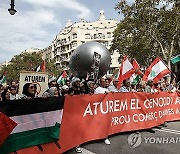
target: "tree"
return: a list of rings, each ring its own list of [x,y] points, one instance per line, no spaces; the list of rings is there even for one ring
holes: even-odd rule
[[[35,70],[38,66],[42,64],[43,61],[40,54],[35,52],[32,53],[23,53],[19,55],[14,56],[11,60],[9,65],[3,67],[1,73],[1,75],[4,70],[6,71],[6,74],[7,82],[10,83],[10,81],[15,81],[19,80],[20,72],[21,71],[23,70],[28,71],[35,71]],[[54,60],[53,60],[50,62],[45,61],[46,69],[46,70],[50,75],[52,74],[56,76],[60,74],[60,68],[57,68],[54,62]]]
[[[125,0],[121,0],[116,6],[116,10],[117,10],[124,15],[123,20],[118,24],[117,28],[114,32],[114,37],[112,46],[110,50],[118,50],[122,54],[128,55],[133,58],[136,58],[139,63],[144,66],[148,66],[155,57],[160,56],[166,62],[169,68],[171,68],[170,63],[171,56],[180,51],[180,5],[178,1],[174,0],[135,0],[135,3],[130,4]]]

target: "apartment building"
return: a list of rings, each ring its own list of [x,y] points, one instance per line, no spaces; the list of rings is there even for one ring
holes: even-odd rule
[[[45,59],[50,62],[54,57],[54,53],[52,51],[52,45],[49,46],[41,50],[40,53],[42,55],[42,59],[45,60]]]
[[[64,68],[64,69],[68,69],[68,63],[70,59],[70,57],[74,50],[80,45],[86,42],[91,41],[96,41],[103,44],[103,45],[107,47],[107,49],[110,49],[112,43],[113,37],[113,32],[117,26],[118,22],[115,20],[110,19],[106,19],[105,15],[103,10],[100,10],[100,15],[98,20],[93,22],[89,22],[82,19],[78,22],[72,23],[69,19],[66,25],[60,32],[56,37],[52,44],[52,50],[55,60],[56,64]],[[111,53],[111,73],[115,68],[119,67],[119,63],[118,60],[119,56],[120,56],[118,52],[115,51]]]

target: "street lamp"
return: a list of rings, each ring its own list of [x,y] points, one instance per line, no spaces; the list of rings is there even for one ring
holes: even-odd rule
[[[13,15],[17,12],[14,8],[15,4],[14,6],[14,1],[16,0],[11,0],[11,2],[10,6],[11,6],[8,10],[11,15]]]

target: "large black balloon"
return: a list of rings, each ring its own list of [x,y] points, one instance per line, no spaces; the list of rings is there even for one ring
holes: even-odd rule
[[[69,65],[70,69],[74,76],[81,78],[85,78],[87,74],[87,72],[90,72],[93,62],[93,56],[95,52],[101,55],[99,69],[99,73],[98,77],[101,77],[106,74],[106,73],[109,69],[110,65],[110,60],[111,60],[109,51],[108,50],[105,46],[97,42],[91,41],[86,43],[85,43],[79,46],[72,54],[70,58]]]

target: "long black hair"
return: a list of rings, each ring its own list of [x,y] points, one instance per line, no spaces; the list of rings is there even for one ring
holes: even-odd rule
[[[30,94],[28,91],[29,86],[33,83],[26,83],[23,87],[22,95],[23,94],[27,96],[32,98],[35,97],[35,94]]]
[[[6,89],[1,93],[2,101],[8,101],[6,98],[6,94],[8,91],[8,89]]]

